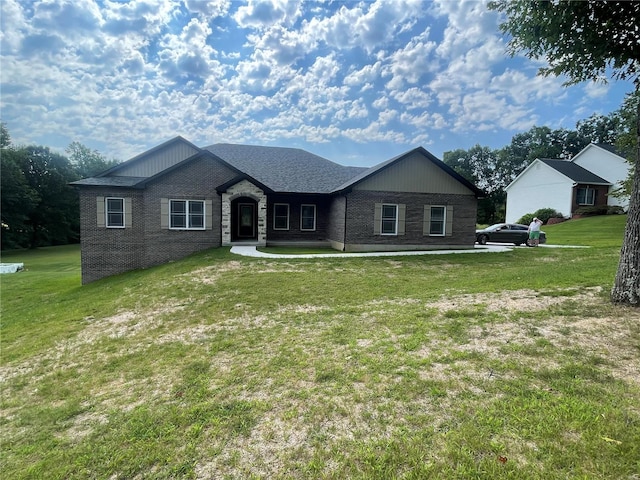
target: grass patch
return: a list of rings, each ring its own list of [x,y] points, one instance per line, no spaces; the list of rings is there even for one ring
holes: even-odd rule
[[[236,257],[224,249],[209,250],[170,264],[113,277],[80,287],[78,247],[66,247],[2,255],[25,263],[27,271],[2,277],[0,437],[3,451],[0,466],[6,478],[417,478],[565,479],[570,478],[634,478],[640,456],[640,311],[611,305],[606,298],[616,271],[621,235],[618,227],[612,239],[588,249],[516,249],[507,253],[383,258],[295,259],[274,260]],[[576,244],[581,230],[572,238],[565,232],[568,244]]]
[[[551,225],[545,225],[543,228],[547,235],[547,242],[551,244],[564,245],[585,245],[597,247],[620,247],[622,243],[624,233],[624,229],[627,219],[627,215],[607,215],[603,216],[586,217],[580,219],[570,220],[562,223]]]

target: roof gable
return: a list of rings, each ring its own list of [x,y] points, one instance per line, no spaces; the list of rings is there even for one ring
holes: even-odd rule
[[[339,186],[335,191],[344,191],[356,188],[360,184],[371,181],[375,177],[386,171],[390,171],[397,167],[403,162],[418,158],[429,163],[432,166],[445,175],[445,179],[450,179],[456,186],[463,187],[462,191],[467,190],[478,197],[484,197],[485,193],[463,177],[450,167],[422,147],[418,147],[368,169],[350,180]],[[445,190],[450,191],[452,183],[448,188],[444,186]],[[423,172],[424,176],[427,173]]]
[[[113,176],[150,177],[176,165],[198,153],[202,150],[179,135],[170,140],[128,160],[115,166],[108,170],[98,175],[98,177]]]

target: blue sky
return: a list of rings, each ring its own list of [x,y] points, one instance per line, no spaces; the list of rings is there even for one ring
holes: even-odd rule
[[[486,2],[449,0],[420,1],[406,0],[349,2],[189,0],[71,1],[1,0],[0,115],[15,144],[40,144],[61,152],[71,142],[78,141],[114,159],[125,160],[180,134],[200,147],[219,142],[269,145],[302,148],[345,165],[370,166],[421,145],[441,159],[443,152],[478,144],[496,149],[510,143],[512,136],[536,125],[567,129],[594,113],[606,114],[617,109],[632,86],[629,82],[585,83],[563,88],[563,79],[537,77],[538,64],[523,57],[506,57],[505,41],[498,29],[499,15],[486,9]]]

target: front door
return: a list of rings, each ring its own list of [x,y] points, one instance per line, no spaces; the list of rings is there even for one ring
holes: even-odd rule
[[[245,239],[256,238],[256,205],[253,203],[238,203],[237,206],[238,210],[237,215],[238,220],[237,225],[237,237]]]

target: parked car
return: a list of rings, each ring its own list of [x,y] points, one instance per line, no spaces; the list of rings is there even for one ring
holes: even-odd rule
[[[528,226],[519,224],[499,223],[480,230],[476,230],[476,242],[484,246],[488,242],[513,243],[516,245],[528,244]],[[540,243],[546,243],[546,234],[542,230],[540,233]]]

